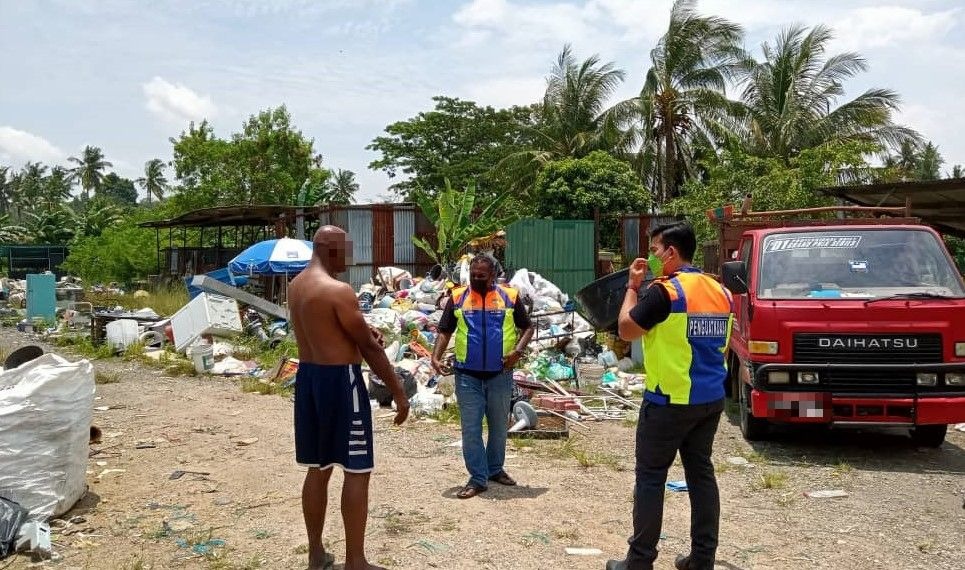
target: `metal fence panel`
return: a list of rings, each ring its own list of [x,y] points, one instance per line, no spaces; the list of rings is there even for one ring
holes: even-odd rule
[[[416,235],[416,216],[413,209],[409,208],[405,209],[396,209],[393,214],[394,216],[394,228],[393,245],[395,264],[414,264],[416,261],[416,248],[412,241],[411,237]]]
[[[515,222],[507,230],[506,267],[509,272],[524,268],[537,273],[552,282],[568,295],[571,295],[595,279],[594,222],[586,220],[556,220],[526,219]]]
[[[345,228],[353,242],[353,263],[360,265],[373,264],[373,215],[371,210],[350,209],[346,211],[347,223],[347,227]]]

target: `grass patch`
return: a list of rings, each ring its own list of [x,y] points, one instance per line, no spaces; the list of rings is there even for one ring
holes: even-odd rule
[[[99,385],[118,383],[120,382],[120,375],[117,373],[111,373],[99,371],[95,373],[95,383]]]
[[[162,316],[171,316],[190,301],[186,288],[181,285],[168,288],[164,288],[151,292],[145,297],[137,297],[130,293],[121,295],[109,293],[86,292],[84,297],[85,301],[99,307],[113,307],[120,306],[126,310],[134,311],[145,308],[150,308]]]
[[[782,489],[786,487],[788,479],[788,475],[786,473],[778,471],[766,471],[760,474],[757,488],[771,490]]]
[[[428,523],[431,519],[427,516],[418,512],[406,513],[394,512],[385,517],[384,522],[385,529],[388,534],[396,536],[413,532],[416,528]]]
[[[433,526],[433,530],[438,531],[444,532],[448,532],[457,531],[459,528],[457,519],[452,519],[448,517],[444,517],[443,519],[439,521]]]
[[[461,416],[459,406],[456,404],[448,403],[428,417],[436,421],[437,421],[441,424],[461,424]]]
[[[524,546],[529,547],[539,544],[544,545],[550,545],[550,540],[549,536],[542,532],[538,531],[532,531],[522,536],[520,541]]]
[[[95,346],[91,341],[90,337],[86,336],[64,335],[52,339],[53,344],[59,347],[66,348],[70,351],[82,357],[94,360],[112,358],[116,356],[115,350],[105,342]]]
[[[580,539],[580,534],[577,529],[569,528],[554,529],[554,535],[557,539],[566,541],[572,544],[577,543]]]
[[[261,379],[252,377],[244,377],[240,382],[242,391],[248,393],[257,393],[263,395],[277,395],[286,397],[291,395],[294,391],[293,387],[285,387],[280,384],[262,382]]]
[[[765,463],[770,461],[765,452],[751,449],[752,450],[747,450],[741,453],[742,457],[743,457],[752,463]]]
[[[257,540],[264,540],[270,538],[275,535],[271,532],[266,530],[256,530],[253,537]]]
[[[588,450],[583,446],[580,438],[576,437],[571,437],[548,449],[545,454],[551,457],[555,457],[561,459],[575,459],[578,464],[585,469],[597,466],[607,467],[616,471],[623,471],[624,467],[618,455],[613,454]]]
[[[628,410],[626,415],[621,421],[621,425],[628,428],[636,428],[638,424],[639,416],[639,411],[633,410]]]
[[[836,463],[832,470],[832,475],[839,478],[851,474],[853,471],[853,467],[845,461],[840,461]]]

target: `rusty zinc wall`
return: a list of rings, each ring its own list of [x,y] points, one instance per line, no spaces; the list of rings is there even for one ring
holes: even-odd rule
[[[368,205],[334,206],[323,209],[319,215],[321,224],[331,224],[346,230],[353,242],[352,261],[341,278],[357,289],[363,284],[369,282],[379,267],[394,266],[407,270],[415,276],[422,276],[431,268],[431,261],[422,251],[415,247],[411,240],[411,235],[418,235],[431,240],[436,232],[419,209],[410,204],[378,204]]]

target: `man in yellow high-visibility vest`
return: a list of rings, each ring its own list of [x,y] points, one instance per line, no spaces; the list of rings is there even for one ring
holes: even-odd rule
[[[668,470],[679,450],[681,456],[691,502],[691,553],[676,558],[675,565],[678,570],[713,569],[718,539],[720,509],[718,489],[711,460],[713,441],[724,405],[727,351],[733,319],[732,296],[721,284],[690,265],[696,246],[696,237],[691,227],[683,223],[657,227],[652,233],[649,258],[635,260],[631,266],[627,290],[619,318],[619,334],[624,340],[642,343],[646,373],[646,385],[636,433],[636,474],[633,515],[633,531],[626,559],[607,561],[606,570],[650,570],[657,555],[657,546],[661,530],[665,488]],[[638,289],[642,286],[648,266],[656,278],[638,302]]]

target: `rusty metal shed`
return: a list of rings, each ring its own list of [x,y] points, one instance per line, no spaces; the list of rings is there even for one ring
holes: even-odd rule
[[[823,188],[818,190],[826,194],[861,206],[884,207],[908,207],[910,216],[919,218],[942,233],[965,238],[965,178],[928,181],[912,181]]]

